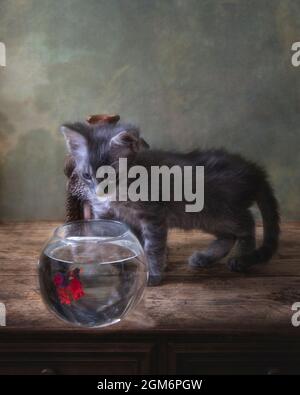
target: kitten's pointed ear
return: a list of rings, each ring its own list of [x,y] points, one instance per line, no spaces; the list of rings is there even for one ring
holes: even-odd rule
[[[140,138],[141,145],[143,149],[149,149],[150,147],[150,145],[142,138]]]
[[[60,129],[65,138],[66,143],[68,150],[72,156],[75,160],[77,164],[81,163],[86,160],[88,156],[88,152],[87,141],[85,137],[80,133],[72,128],[71,126],[67,125],[63,125]]]
[[[111,139],[110,143],[111,147],[116,148],[125,149],[132,152],[133,153],[135,153],[143,149],[145,149],[149,148],[149,146],[144,139],[140,138],[139,133],[138,131],[133,129],[134,130],[124,130],[120,132],[115,136]]]

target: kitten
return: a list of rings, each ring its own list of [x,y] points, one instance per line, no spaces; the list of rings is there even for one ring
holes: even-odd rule
[[[217,236],[205,251],[195,251],[189,259],[190,267],[207,267],[226,256],[236,243],[238,253],[228,260],[228,266],[233,271],[244,271],[252,265],[268,261],[277,250],[279,234],[279,212],[277,202],[264,170],[255,164],[235,154],[230,154],[223,150],[194,151],[185,154],[148,149],[148,145],[140,136],[139,130],[135,126],[119,123],[112,125],[90,125],[83,122],[63,125],[61,129],[65,137],[70,156],[65,171],[69,178],[67,203],[68,211],[67,220],[81,219],[81,208],[84,207],[84,218],[113,218],[127,223],[142,241],[150,271],[149,284],[156,285],[161,282],[166,264],[166,247],[168,228],[179,227],[187,230],[196,228]],[[149,170],[151,166],[165,165],[170,167],[174,165],[185,166],[204,166],[204,187],[205,195],[203,211],[190,213],[185,211],[185,203],[172,200],[168,202],[162,201],[153,202],[110,201],[100,202],[96,194],[97,183],[96,172],[99,167],[105,165],[115,165],[120,157],[128,159],[128,167],[139,164]],[[262,246],[255,248],[255,223],[250,207],[256,202],[263,217],[264,234]]]

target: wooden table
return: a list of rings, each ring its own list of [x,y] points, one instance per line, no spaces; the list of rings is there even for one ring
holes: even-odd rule
[[[291,323],[292,312],[291,307],[294,302],[300,301],[300,223],[283,223],[280,251],[269,264],[255,267],[247,274],[230,273],[223,261],[209,269],[191,270],[187,264],[187,257],[196,249],[204,249],[212,237],[199,232],[185,232],[178,230],[170,232],[169,241],[170,250],[168,260],[169,266],[165,282],[159,287],[147,288],[144,298],[137,308],[120,323],[104,329],[85,330],[69,326],[58,319],[46,309],[41,300],[38,288],[37,273],[37,259],[44,243],[58,224],[49,222],[3,223],[0,227],[0,302],[5,303],[7,314],[7,327],[0,327],[0,373],[25,373],[66,374],[95,373],[99,374],[116,373],[240,373],[300,373],[300,327],[293,327]],[[262,228],[258,226],[258,240],[261,236]]]

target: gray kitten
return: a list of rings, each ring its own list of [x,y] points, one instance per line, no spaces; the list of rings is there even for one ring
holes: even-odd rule
[[[206,267],[226,256],[237,243],[237,254],[228,261],[229,268],[234,271],[244,271],[252,265],[270,260],[278,246],[279,230],[279,215],[277,202],[264,170],[257,165],[234,154],[230,154],[223,150],[194,151],[187,154],[148,149],[148,145],[140,136],[140,132],[135,126],[121,123],[112,125],[106,124],[91,125],[87,123],[64,124],[61,130],[65,137],[70,155],[65,168],[65,173],[69,177],[67,201],[67,220],[74,220],[83,218],[111,218],[120,220],[128,224],[140,239],[143,244],[150,271],[149,284],[156,285],[161,282],[166,264],[166,245],[168,229],[174,227],[186,229],[200,229],[216,236],[216,240],[204,251],[196,251],[189,259],[189,264],[193,267]],[[159,201],[117,202],[100,202],[95,192],[99,182],[96,178],[96,172],[99,167],[105,165],[113,165],[118,172],[117,164],[119,157],[128,159],[128,167],[139,164],[149,170],[153,166],[193,166],[204,166],[204,179],[205,201],[203,211],[191,213],[185,211],[185,202],[172,199],[168,202],[162,201],[161,195]],[[263,217],[264,233],[262,246],[255,248],[255,222],[249,208],[256,202]]]

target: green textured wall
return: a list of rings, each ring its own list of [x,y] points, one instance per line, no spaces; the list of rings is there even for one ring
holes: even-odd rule
[[[186,149],[198,146],[224,146],[263,163],[268,169],[280,200],[285,218],[300,218],[299,198],[300,194],[300,116],[300,69],[291,66],[291,46],[294,41],[300,41],[300,1],[252,0],[9,0],[0,0],[0,40],[7,45],[7,68],[0,68],[0,186],[0,213],[2,219],[57,219],[63,217],[64,177],[62,173],[64,146],[58,127],[63,121],[80,119],[91,113],[118,112],[125,119],[138,123],[152,146]]]

